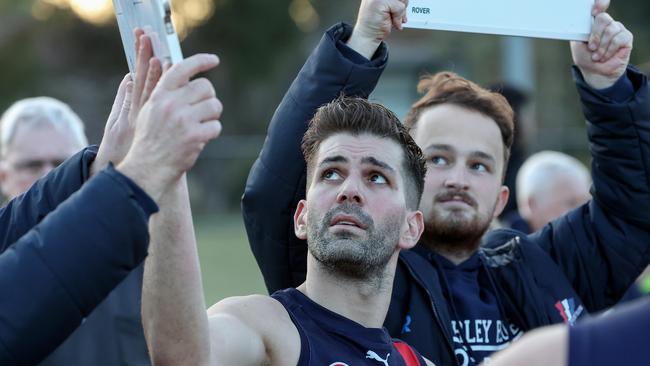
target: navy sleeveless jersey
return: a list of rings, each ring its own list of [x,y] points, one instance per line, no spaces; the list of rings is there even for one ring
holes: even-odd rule
[[[402,341],[392,339],[385,329],[375,328],[367,328],[353,321],[335,313],[317,304],[297,289],[291,288],[274,293],[272,297],[281,303],[287,311],[299,332],[301,341],[301,353],[297,366],[356,366],[360,365],[377,366],[422,366],[426,365],[425,361],[417,352]]]

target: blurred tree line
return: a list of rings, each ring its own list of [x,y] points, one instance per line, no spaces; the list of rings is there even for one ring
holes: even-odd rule
[[[205,23],[191,30],[181,45],[186,56],[199,52],[215,52],[223,61],[216,70],[206,75],[214,84],[225,107],[223,116],[224,132],[219,140],[209,145],[191,176],[195,212],[237,209],[247,173],[261,146],[268,122],[287,88],[307,56],[326,28],[339,20],[354,22],[359,1],[339,0],[213,0],[214,13]],[[119,82],[128,70],[115,20],[102,25],[86,22],[73,12],[62,8],[51,8],[46,17],[35,18],[34,7],[39,0],[0,0],[0,111],[17,99],[39,95],[47,95],[66,101],[86,122],[87,133],[92,143],[98,143]],[[390,39],[392,68],[405,67],[399,56],[405,45],[416,45],[422,56],[413,69],[413,86],[407,98],[415,98],[415,82],[419,73],[443,68],[454,70],[485,85],[499,79],[501,74],[499,38],[495,36],[408,30]],[[534,143],[562,149],[562,137],[554,138],[563,125],[582,126],[582,121],[569,71],[571,61],[566,42],[534,40],[536,88],[531,91],[536,106],[534,114],[541,138]],[[647,25],[650,2],[639,0],[613,0],[611,12],[614,17],[623,21],[635,35],[634,63],[650,61],[650,29]],[[59,4],[68,0],[44,0]]]

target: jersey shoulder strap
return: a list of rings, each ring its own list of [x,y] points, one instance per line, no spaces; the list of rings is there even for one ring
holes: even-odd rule
[[[406,343],[402,341],[397,340],[392,343],[402,357],[406,365],[407,366],[425,366],[427,365],[421,362],[421,356],[410,346]]]

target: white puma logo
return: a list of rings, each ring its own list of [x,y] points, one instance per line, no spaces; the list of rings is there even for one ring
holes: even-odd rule
[[[374,360],[381,362],[386,366],[389,366],[388,361],[388,359],[390,355],[390,353],[387,354],[386,359],[382,359],[378,354],[373,351],[369,350],[368,352],[367,350],[366,358]]]

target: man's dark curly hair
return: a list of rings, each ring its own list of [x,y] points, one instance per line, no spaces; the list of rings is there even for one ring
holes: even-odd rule
[[[302,141],[302,150],[307,166],[307,187],[310,184],[314,168],[316,156],[321,143],[332,135],[340,133],[348,133],[354,136],[368,134],[394,141],[401,147],[404,154],[403,164],[407,207],[413,210],[418,209],[424,186],[424,179],[426,171],[425,163],[422,152],[403,125],[392,111],[379,104],[373,103],[361,98],[340,97],[335,100],[319,108],[311,121]]]

